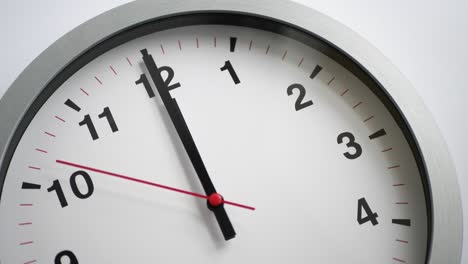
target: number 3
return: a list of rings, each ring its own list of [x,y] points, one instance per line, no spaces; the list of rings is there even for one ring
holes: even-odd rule
[[[361,156],[362,152],[362,150],[361,146],[357,143],[355,142],[355,138],[353,134],[349,132],[344,132],[340,134],[339,134],[337,138],[337,142],[338,144],[342,144],[343,143],[343,139],[346,138],[348,139],[348,143],[345,145],[349,148],[354,148],[354,153],[352,154],[349,152],[343,153],[344,156],[349,159],[355,159]]]

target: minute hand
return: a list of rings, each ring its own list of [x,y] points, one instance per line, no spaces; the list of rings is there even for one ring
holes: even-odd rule
[[[218,195],[204,164],[192,136],[184,119],[176,100],[171,97],[169,90],[163,79],[159,70],[151,55],[149,55],[146,49],[140,51],[143,56],[143,60],[147,68],[165,107],[189,157],[207,196]],[[235,237],[235,231],[224,208],[223,203],[218,204],[214,206],[208,202],[208,208],[213,211],[226,241]]]

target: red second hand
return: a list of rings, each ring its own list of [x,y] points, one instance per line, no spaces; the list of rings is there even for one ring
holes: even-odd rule
[[[139,179],[138,179],[123,175],[102,170],[73,163],[61,160],[56,160],[57,163],[72,167],[74,167],[91,171],[98,173],[107,175],[127,180],[144,184],[165,189],[185,194],[204,199],[208,199],[209,197],[205,195],[184,190],[172,187],[151,182]],[[225,205],[226,204],[250,210],[255,210],[255,208],[253,207],[228,201],[224,201]]]

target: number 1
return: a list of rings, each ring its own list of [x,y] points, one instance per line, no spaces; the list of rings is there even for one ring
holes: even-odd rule
[[[105,107],[102,114],[98,115],[99,119],[100,118],[106,117],[108,121],[109,125],[111,128],[112,132],[114,132],[118,131],[118,128],[110,110],[109,107]]]
[[[240,81],[232,65],[229,60],[227,61],[226,61],[224,66],[219,69],[222,71],[228,70],[228,71],[231,76],[231,77],[236,85],[240,83]]]

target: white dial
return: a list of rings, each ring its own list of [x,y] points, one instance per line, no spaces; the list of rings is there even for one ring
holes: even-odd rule
[[[254,263],[425,263],[429,238],[428,201],[425,195],[425,177],[418,169],[418,160],[400,123],[378,95],[354,73],[313,45],[307,45],[284,34],[243,26],[197,25],[178,27],[145,35],[125,42],[93,58],[61,84],[37,111],[21,138],[9,164],[1,194],[0,213],[0,261],[4,263]],[[223,204],[236,235],[227,242],[205,198],[162,188],[158,184],[206,196],[192,163],[163,102],[150,69],[143,59],[144,49],[152,56],[171,97],[175,98],[213,184],[226,201],[240,204]]]

